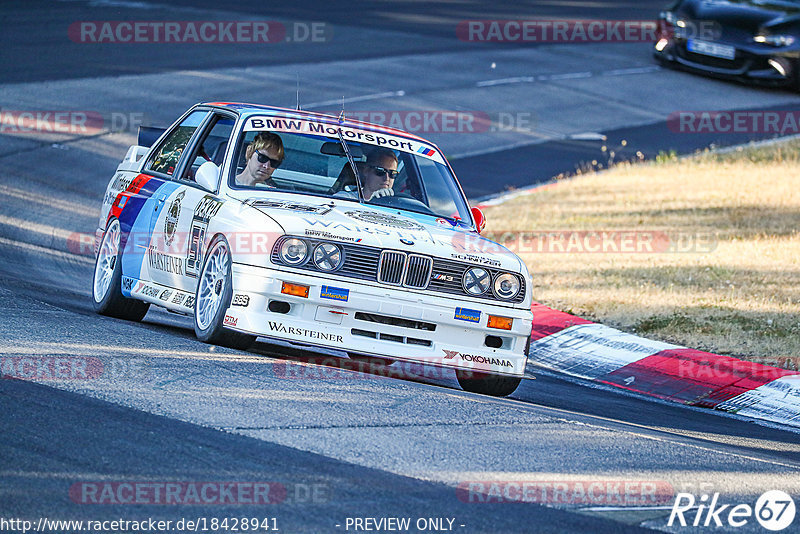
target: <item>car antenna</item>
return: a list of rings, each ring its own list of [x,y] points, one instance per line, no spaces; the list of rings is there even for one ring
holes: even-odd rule
[[[356,182],[356,187],[359,203],[364,201],[361,185],[361,182],[358,170],[351,152],[347,144],[344,139],[341,126],[336,130],[341,144],[353,172]],[[340,125],[344,122],[344,96],[342,102],[342,111],[338,117],[338,121]]]
[[[296,73],[296,109],[297,111],[301,111],[299,94],[299,73]]]

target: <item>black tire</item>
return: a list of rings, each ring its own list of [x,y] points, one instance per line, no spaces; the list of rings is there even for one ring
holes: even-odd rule
[[[502,397],[512,394],[517,388],[521,381],[521,377],[515,377],[465,370],[456,370],[457,378],[460,385],[464,390],[469,392],[493,396]]]
[[[230,248],[224,236],[216,236],[210,244],[201,269],[196,290],[194,309],[194,327],[197,338],[206,343],[218,345],[236,349],[245,350],[254,343],[256,336],[229,330],[223,326],[225,315],[231,303],[232,295],[232,278]],[[201,294],[203,290],[212,291],[217,297],[207,296],[216,300],[214,309],[201,314],[199,307],[206,302],[206,296],[201,300]],[[219,268],[220,262],[224,267],[224,275],[220,277],[218,272],[213,273],[209,270]]]
[[[116,318],[133,321],[141,321],[149,309],[149,303],[126,297],[121,293],[122,265],[122,252],[120,248],[121,231],[119,221],[113,217],[109,222],[104,233],[96,259],[92,282],[92,298],[94,310],[99,314]],[[102,280],[104,275],[107,280]]]
[[[352,352],[347,352],[349,358],[356,361],[362,362],[373,365],[380,366],[387,366],[392,364],[396,361],[391,359],[382,357],[366,355]]]

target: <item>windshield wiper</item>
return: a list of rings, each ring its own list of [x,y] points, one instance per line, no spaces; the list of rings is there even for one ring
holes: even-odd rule
[[[356,180],[356,185],[359,202],[363,203],[364,199],[363,198],[360,177],[353,157],[348,146],[344,140],[341,128],[338,128],[337,131],[338,136],[348,160]]]

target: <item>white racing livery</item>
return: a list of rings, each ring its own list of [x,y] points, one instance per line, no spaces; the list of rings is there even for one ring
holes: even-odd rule
[[[131,147],[108,185],[97,230],[93,301],[99,314],[140,321],[151,304],[193,316],[197,337],[206,342],[246,349],[258,336],[341,350],[353,357],[388,363],[403,359],[454,368],[463,389],[493,395],[508,395],[516,389],[525,370],[532,320],[529,275],[523,261],[506,249],[478,235],[484,223],[480,209],[470,207],[449,165],[436,146],[415,136],[388,128],[314,113],[243,104],[217,103],[195,105],[167,130],[142,128],[138,145]]]

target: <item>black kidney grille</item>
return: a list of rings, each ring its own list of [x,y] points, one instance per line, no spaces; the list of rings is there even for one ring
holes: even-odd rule
[[[396,285],[401,285],[403,281],[406,259],[406,254],[402,252],[392,251],[382,251],[380,259],[378,281],[389,284]]]
[[[433,263],[431,257],[416,255],[413,254],[408,256],[408,263],[404,286],[420,289],[427,287]]]

